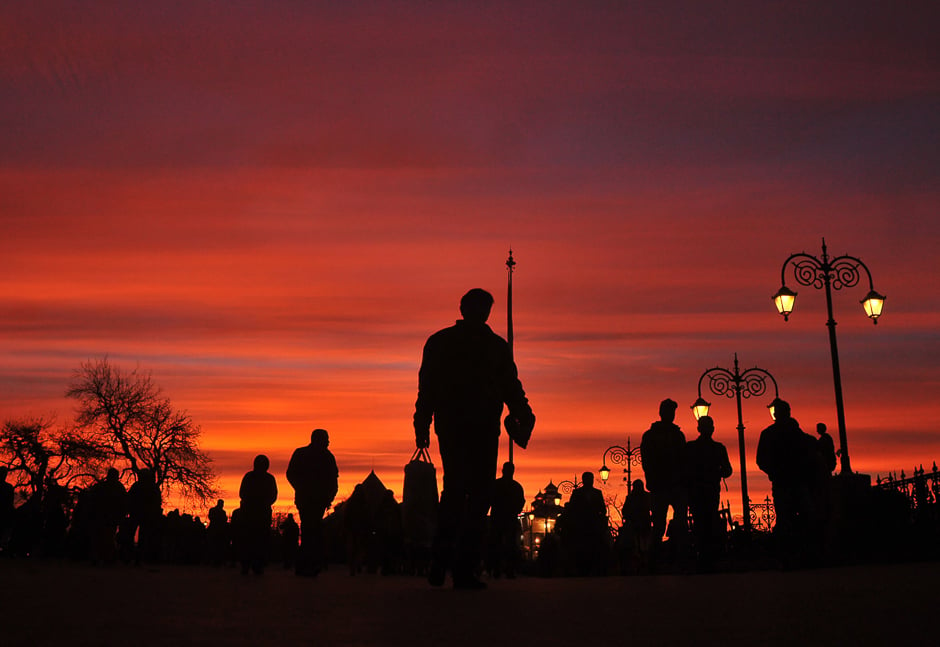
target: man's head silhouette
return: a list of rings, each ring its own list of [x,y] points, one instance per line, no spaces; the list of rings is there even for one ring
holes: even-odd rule
[[[467,292],[462,298],[460,304],[460,312],[465,320],[483,323],[488,319],[494,300],[490,293],[480,288],[474,288]]]
[[[774,408],[774,417],[775,421],[785,421],[791,419],[791,409],[789,403],[780,399],[776,399],[773,404]]]
[[[710,416],[704,415],[699,418],[697,428],[701,436],[705,438],[711,438],[714,431],[714,424],[713,420]]]
[[[659,409],[660,417],[662,421],[670,423],[674,421],[676,412],[678,405],[674,400],[667,398],[661,402]]]
[[[329,436],[326,430],[318,428],[313,430],[311,433],[311,445],[321,449],[326,449],[329,445]]]

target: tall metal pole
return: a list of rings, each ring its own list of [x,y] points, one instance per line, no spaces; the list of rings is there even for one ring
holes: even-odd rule
[[[507,305],[507,341],[509,346],[510,356],[513,359],[513,330],[512,307],[512,278],[514,269],[516,262],[514,261],[511,248],[506,263],[508,274]],[[513,439],[507,435],[508,441],[508,452],[509,462],[514,464],[514,454]]]
[[[852,474],[848,448],[842,385],[836,335],[836,321],[834,321],[830,272],[826,271],[824,275],[824,284],[828,317],[827,324],[829,336],[835,395],[835,399],[840,445],[840,469],[843,474]],[[829,267],[829,259],[826,249],[825,241],[823,239],[823,267]]]
[[[738,442],[739,450],[740,475],[743,519],[745,530],[749,533],[751,529],[750,518],[750,508],[747,479],[747,471],[745,441],[745,427],[743,423],[742,404],[742,390],[740,386],[741,377],[739,372],[739,368],[737,355],[735,352],[734,361],[734,373],[736,377],[735,398],[736,396]]]

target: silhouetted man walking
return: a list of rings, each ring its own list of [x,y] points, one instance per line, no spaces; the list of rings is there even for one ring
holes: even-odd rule
[[[242,529],[242,574],[248,574],[249,568],[257,574],[262,574],[266,564],[268,545],[272,522],[272,507],[277,498],[276,479],[267,471],[270,465],[268,457],[262,454],[255,457],[252,470],[244,474],[239,491]]]
[[[671,543],[677,543],[684,547],[687,531],[687,500],[683,482],[685,449],[686,441],[684,434],[674,422],[677,403],[669,398],[661,402],[659,409],[660,420],[653,422],[649,430],[643,434],[641,444],[641,459],[648,489],[651,495],[653,520],[652,547],[655,557],[666,529],[666,519],[669,507],[673,508],[673,527],[676,531],[671,537]]]
[[[323,429],[315,429],[311,434],[311,444],[295,450],[290,460],[286,475],[289,482],[295,490],[295,503],[300,516],[300,545],[295,570],[297,575],[306,576],[315,576],[319,573],[322,562],[322,522],[325,512],[331,504],[338,490],[338,469],[335,458],[328,448],[329,440],[328,432]]]
[[[645,572],[648,566],[649,550],[652,531],[652,503],[650,494],[645,488],[645,483],[641,479],[637,479],[632,482],[632,487],[624,502],[621,513],[623,522],[622,529],[625,555],[627,563],[634,573]]]
[[[476,578],[484,534],[486,514],[490,506],[496,471],[501,418],[504,402],[511,412],[506,422],[511,437],[522,449],[526,446],[535,422],[507,342],[492,331],[486,323],[493,304],[493,296],[481,289],[472,289],[461,299],[460,308],[463,319],[431,336],[424,346],[414,418],[416,446],[429,447],[432,418],[442,458],[443,484],[429,582],[436,586],[443,584],[446,569],[451,566],[455,588],[480,589],[486,586]]]
[[[827,431],[827,427],[823,422],[817,423],[816,430],[818,435],[817,444],[818,451],[822,459],[825,468],[828,474],[832,473],[836,466],[836,456],[833,439]]]
[[[731,477],[732,469],[726,448],[723,444],[712,439],[715,427],[711,416],[701,416],[698,421],[699,438],[686,443],[686,482],[689,506],[693,521],[693,533],[700,564],[703,568],[710,569],[714,562],[719,532],[719,518],[718,513],[720,501],[721,479]]]
[[[518,558],[519,515],[524,507],[525,501],[523,486],[514,479],[514,464],[505,462],[502,469],[502,478],[496,479],[490,516],[492,557],[491,572],[495,578],[504,572],[510,578],[515,577],[515,569]]]
[[[756,459],[759,468],[766,473],[771,482],[776,518],[774,534],[778,541],[781,557],[787,561],[793,558],[808,534],[812,513],[812,491],[815,484],[817,468],[820,461],[815,439],[802,431],[797,421],[791,417],[790,404],[779,399],[774,402],[775,422],[760,433]]]
[[[610,536],[605,502],[601,491],[593,485],[594,481],[594,473],[585,471],[582,475],[582,485],[574,490],[566,507],[565,520],[570,526],[568,532],[574,543],[573,549],[578,574],[583,576],[604,574],[606,553]]]

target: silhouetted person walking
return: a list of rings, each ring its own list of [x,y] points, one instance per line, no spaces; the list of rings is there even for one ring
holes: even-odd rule
[[[491,558],[490,571],[495,578],[504,573],[510,578],[515,577],[515,571],[519,556],[518,544],[520,531],[519,516],[525,504],[524,487],[514,479],[514,464],[506,461],[502,468],[502,476],[495,481],[493,498],[490,516],[491,546]]]
[[[116,545],[116,532],[125,517],[127,491],[120,481],[118,469],[112,467],[108,469],[106,476],[91,487],[89,494],[90,511],[91,555],[93,563],[108,563],[114,560]]]
[[[224,508],[224,499],[218,499],[216,505],[211,508],[208,513],[207,541],[208,547],[208,557],[210,564],[218,566],[224,564],[227,560],[230,541],[230,531],[227,514]]]
[[[296,560],[298,549],[298,543],[300,535],[300,529],[291,512],[287,516],[279,526],[281,537],[283,563],[285,569],[290,569],[295,567]]]
[[[257,574],[263,573],[267,558],[268,546],[272,523],[272,507],[277,499],[277,489],[275,477],[268,472],[269,460],[266,455],[257,455],[254,460],[253,469],[244,475],[239,491],[242,531],[241,555],[242,573],[247,574],[250,569]]]
[[[565,511],[566,521],[569,526],[569,535],[574,541],[574,557],[578,574],[583,576],[604,574],[605,570],[605,559],[610,537],[605,501],[600,490],[594,487],[594,476],[592,472],[583,472],[582,477],[582,485],[573,491]]]
[[[300,546],[295,570],[298,576],[317,576],[322,565],[322,523],[324,514],[331,504],[338,490],[338,477],[339,473],[335,458],[329,450],[329,435],[325,429],[315,429],[311,434],[311,444],[295,450],[290,460],[286,475],[295,492],[295,503],[300,516]]]
[[[818,435],[817,444],[817,448],[828,474],[830,474],[835,470],[837,461],[833,438],[827,431],[827,426],[821,422],[816,424],[816,430]]]
[[[486,323],[493,304],[493,296],[481,289],[472,289],[459,302],[462,318],[455,325],[432,334],[424,346],[414,418],[416,446],[429,447],[432,418],[442,460],[443,480],[437,532],[433,548],[429,582],[437,587],[443,583],[447,567],[451,568],[455,588],[479,589],[486,587],[476,576],[495,479],[501,416],[504,404],[508,405],[507,431],[519,447],[525,448],[535,422],[507,342],[492,331]]]
[[[775,422],[760,433],[756,459],[759,468],[766,473],[771,482],[776,520],[774,531],[780,555],[787,567],[808,535],[812,514],[812,489],[817,479],[818,453],[816,440],[801,430],[797,421],[791,417],[790,403],[777,399],[774,404]]]
[[[666,530],[666,520],[669,507],[673,509],[673,532],[670,536],[670,545],[679,545],[677,552],[681,557],[687,534],[687,499],[683,481],[686,438],[678,426],[674,423],[677,403],[669,398],[661,402],[659,409],[660,420],[653,422],[649,430],[643,434],[641,442],[641,460],[652,502],[653,527],[651,548],[655,559],[659,556],[662,539]]]
[[[699,438],[686,443],[686,483],[690,510],[693,522],[693,533],[700,566],[707,570],[713,568],[720,531],[720,519],[718,513],[720,502],[721,479],[731,476],[732,468],[725,445],[712,439],[715,428],[713,419],[708,415],[699,417],[698,426]]]
[[[138,564],[142,561],[157,561],[159,554],[159,534],[162,517],[162,495],[155,481],[153,470],[145,468],[139,472],[137,481],[129,488],[127,499],[128,516],[126,521],[129,545],[133,547],[134,535],[138,535],[136,547],[133,551],[133,561]]]
[[[623,521],[622,529],[626,562],[634,573],[646,572],[649,565],[649,555],[652,532],[652,498],[641,479],[635,479],[632,484],[630,492],[625,499],[621,512]]]

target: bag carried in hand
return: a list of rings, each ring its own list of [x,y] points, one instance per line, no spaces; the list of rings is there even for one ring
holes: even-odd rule
[[[404,468],[405,472],[402,499],[402,520],[404,537],[412,542],[429,545],[433,539],[437,520],[438,490],[435,467],[432,462],[427,448],[418,448]]]

